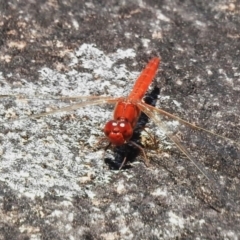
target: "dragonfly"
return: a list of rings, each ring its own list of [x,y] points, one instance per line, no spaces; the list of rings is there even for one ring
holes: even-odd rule
[[[126,97],[117,97],[93,96],[79,97],[63,96],[57,99],[62,100],[78,101],[66,107],[62,107],[51,111],[38,114],[34,114],[27,117],[17,119],[19,120],[40,118],[52,114],[73,111],[83,107],[105,104],[115,105],[113,116],[113,119],[106,123],[103,131],[111,146],[120,146],[127,143],[130,143],[140,149],[143,154],[145,165],[149,167],[150,163],[148,157],[147,157],[143,148],[131,140],[139,118],[142,112],[150,118],[164,133],[175,145],[180,151],[198,170],[211,183],[215,185],[215,179],[204,168],[188,150],[184,145],[178,135],[172,132],[166,124],[159,117],[163,117],[177,121],[178,123],[186,126],[195,131],[201,132],[208,135],[211,135],[222,140],[231,142],[239,148],[240,144],[233,140],[191,123],[181,118],[159,108],[153,106],[143,101],[143,98],[156,75],[161,61],[160,57],[155,57],[150,60],[137,79],[130,94]],[[0,98],[17,97],[12,95],[1,95]],[[120,167],[121,168],[125,163],[126,157]]]

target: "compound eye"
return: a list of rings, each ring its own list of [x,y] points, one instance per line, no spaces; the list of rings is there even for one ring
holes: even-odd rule
[[[116,121],[112,120],[110,121],[109,121],[105,124],[104,131],[105,135],[107,136],[112,132],[114,131],[114,128],[116,128],[118,124],[117,123]]]
[[[132,137],[133,131],[132,127],[129,122],[125,121],[122,121],[118,123],[119,129],[119,130],[122,134],[124,138],[126,141],[130,139]]]
[[[128,141],[131,137],[133,133],[132,127],[129,122],[125,121],[118,121],[112,120],[108,122],[107,122],[104,129],[104,132],[106,136],[115,135],[121,135],[124,140],[125,138],[125,141]]]
[[[116,128],[118,126],[118,122],[113,120],[111,122],[110,120],[112,128]]]
[[[123,129],[123,128],[127,128],[125,127],[129,124],[127,123],[126,125],[126,122],[119,122],[119,127]]]

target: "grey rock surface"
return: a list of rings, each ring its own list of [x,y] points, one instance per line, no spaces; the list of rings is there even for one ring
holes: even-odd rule
[[[135,1],[0,1],[0,95],[10,95],[14,97],[0,97],[0,239],[240,239],[240,146],[232,141],[240,142],[240,99],[240,4],[236,1],[176,1],[167,0]],[[108,105],[85,107],[73,112],[62,113],[38,119],[27,119],[29,115],[47,111],[66,106],[69,102],[57,100],[60,96],[127,96],[139,73],[152,56],[162,56],[161,68],[151,87],[158,86],[161,90],[156,106],[234,141],[227,140],[178,125],[171,119],[165,124],[181,138],[189,152],[203,167],[211,179],[206,179],[196,168],[162,133],[159,126],[155,126],[150,120],[147,128],[157,139],[158,149],[145,148],[151,162],[151,168],[146,168],[140,154],[129,167],[120,171],[110,170],[103,159],[107,157],[114,159],[114,155],[110,150],[104,155],[103,149],[95,147],[101,137],[104,124],[112,115],[113,107]],[[143,137],[143,144],[149,145]]]

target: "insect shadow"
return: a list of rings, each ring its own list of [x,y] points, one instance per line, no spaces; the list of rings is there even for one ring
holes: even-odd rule
[[[141,151],[138,147],[134,146],[131,142],[135,143],[142,148],[144,148],[143,144],[141,142],[141,133],[149,121],[149,117],[145,114],[142,111],[141,114],[139,118],[136,126],[134,130],[133,135],[129,142],[124,144],[123,145],[114,147],[113,150],[114,158],[105,158],[104,161],[106,165],[108,165],[109,169],[113,170],[126,169],[132,168],[133,167],[129,164],[135,161],[136,157],[138,157]],[[146,93],[145,97],[143,98],[144,102],[152,106],[155,106],[158,97],[160,92],[159,88],[155,86],[152,91]],[[124,160],[124,165],[123,163]]]

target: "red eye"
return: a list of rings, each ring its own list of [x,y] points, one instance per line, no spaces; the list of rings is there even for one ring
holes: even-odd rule
[[[133,131],[131,125],[126,121],[116,121],[112,120],[106,123],[104,130],[105,135],[109,138],[109,141],[115,145],[122,145],[132,137]]]
[[[118,122],[118,124],[120,131],[122,134],[125,140],[129,140],[132,136],[133,132],[131,125],[127,122],[125,121],[121,121],[123,122]]]
[[[105,135],[107,136],[113,131],[113,127],[116,126],[117,126],[117,125],[116,121],[110,120],[112,121],[108,121],[105,125],[104,130]]]

